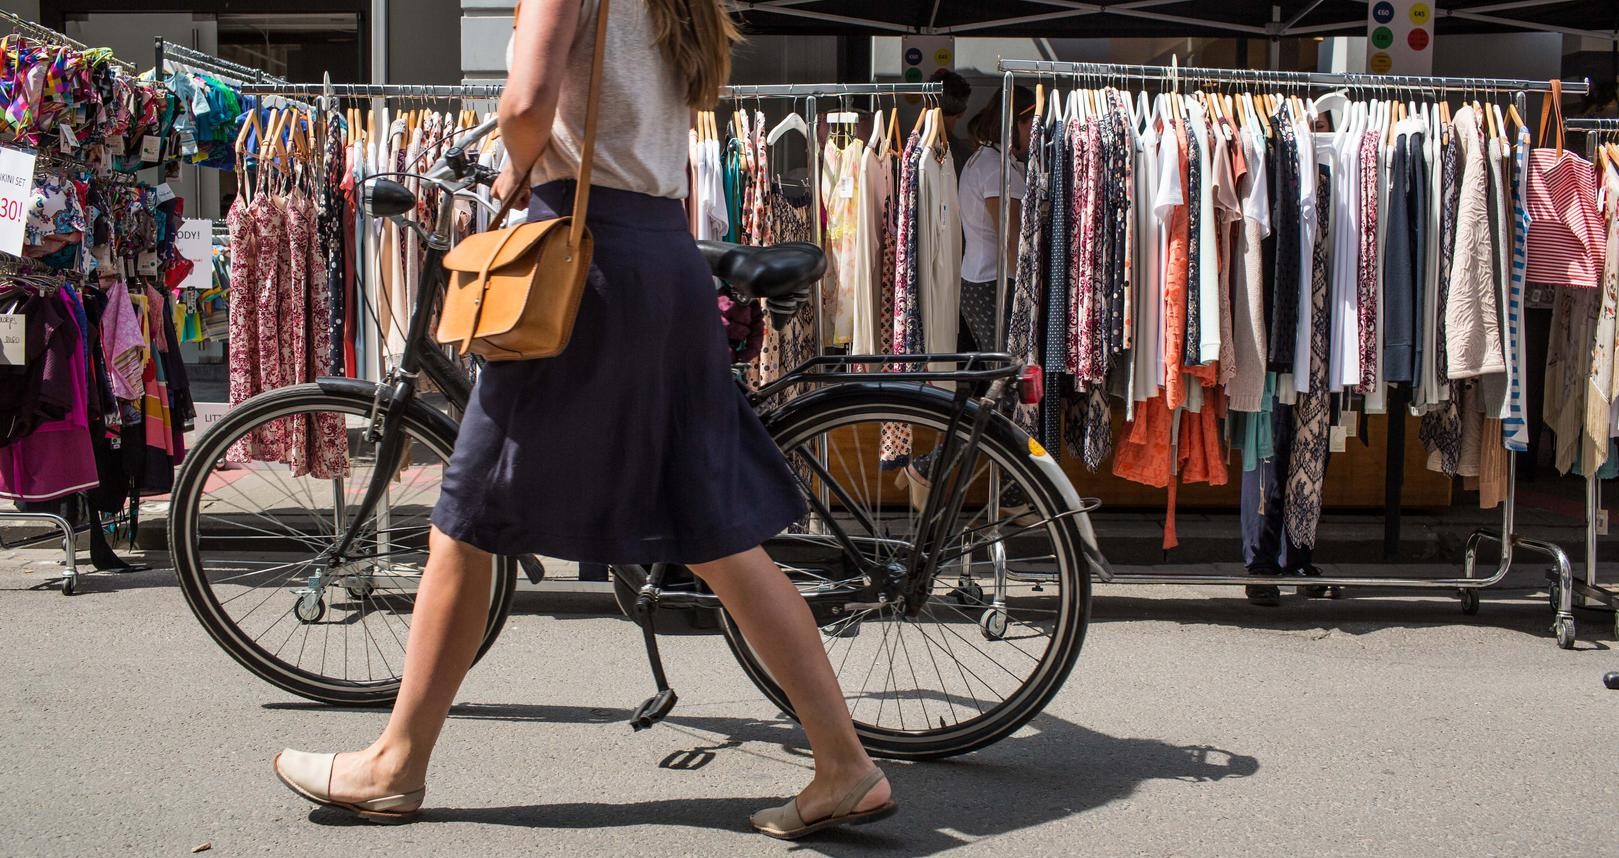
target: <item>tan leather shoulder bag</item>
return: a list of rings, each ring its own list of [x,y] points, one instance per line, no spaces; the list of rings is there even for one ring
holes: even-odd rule
[[[550,357],[559,354],[567,347],[591,263],[593,243],[586,224],[609,0],[600,0],[581,154],[574,205],[572,215],[479,233],[458,244],[443,260],[450,279],[435,337],[440,344],[455,345],[462,356],[472,352],[492,362]],[[491,224],[500,224],[512,207],[507,199]]]

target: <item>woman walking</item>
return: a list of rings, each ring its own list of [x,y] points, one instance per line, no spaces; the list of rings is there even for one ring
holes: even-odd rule
[[[492,556],[531,553],[584,562],[685,564],[718,595],[790,699],[814,752],[815,776],[792,801],[752,816],[753,827],[774,837],[794,838],[831,826],[875,821],[897,810],[888,783],[861,746],[807,603],[759,545],[804,514],[804,503],[783,457],[732,380],[710,274],[688,231],[684,198],[691,110],[712,105],[727,77],[735,28],[716,0],[524,0],[511,45],[509,79],[499,107],[499,126],[510,161],[494,187],[498,197],[529,205],[531,220],[564,215],[572,209],[600,7],[608,7],[589,223],[601,276],[586,289],[568,348],[555,359],[490,363],[478,380],[433,514],[429,561],[418,588],[399,697],[383,734],[364,750],[333,755],[284,750],[273,763],[278,776],[301,797],[376,821],[404,821],[421,807],[430,757],[457,689],[475,657],[487,612]]]

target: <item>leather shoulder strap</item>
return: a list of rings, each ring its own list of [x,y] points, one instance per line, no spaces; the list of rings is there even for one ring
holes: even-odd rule
[[[587,214],[602,70],[610,0],[599,0],[591,75],[587,99],[585,129],[581,147],[577,187],[569,235],[569,248],[576,248],[580,244]],[[504,200],[491,222],[491,229],[499,229],[512,208],[513,199]],[[535,165],[531,164],[521,175],[528,175]]]
[[[581,147],[579,171],[568,245],[570,249],[579,248],[587,215],[593,163],[594,146],[599,108],[601,79],[603,70],[603,56],[608,26],[610,0],[598,0],[597,23],[591,74],[586,112],[584,136]]]

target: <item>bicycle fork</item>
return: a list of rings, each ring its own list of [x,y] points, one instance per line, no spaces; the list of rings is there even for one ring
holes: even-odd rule
[[[918,550],[911,558],[907,578],[911,582],[904,609],[907,616],[914,618],[919,616],[938,570],[939,555],[950,530],[959,517],[972,481],[982,438],[1005,386],[1004,380],[996,380],[978,401],[979,407],[972,417],[971,427],[965,441],[958,441],[956,428],[962,423],[968,404],[974,398],[966,388],[958,389],[954,412],[946,433],[944,445],[935,464],[935,491],[929,493],[921,518],[924,525],[917,542]],[[937,475],[944,475],[947,479],[939,480]],[[990,503],[995,504],[997,499],[991,498]]]

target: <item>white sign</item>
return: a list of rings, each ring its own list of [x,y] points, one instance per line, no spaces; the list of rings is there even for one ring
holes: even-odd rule
[[[31,205],[35,160],[35,155],[8,148],[0,148],[0,251],[15,256],[21,256],[24,244],[27,213]]]
[[[19,314],[0,314],[0,366],[23,366],[26,362],[26,316]]]
[[[194,263],[193,269],[180,285],[183,288],[206,290],[212,287],[212,243],[213,221],[206,219],[189,219],[184,219],[176,237],[176,251],[184,258]]]
[[[951,36],[930,36],[912,35],[902,37],[901,49],[902,57],[902,77],[906,83],[919,83],[928,81],[938,69],[954,69],[956,62],[955,39]],[[906,96],[906,102],[914,105],[920,103],[920,96]]]
[[[1367,71],[1377,74],[1429,75],[1433,67],[1433,0],[1371,0],[1367,4],[1368,11],[1367,48]]]
[[[193,430],[187,434],[186,442],[188,447],[194,446],[198,439],[227,415],[233,406],[228,403],[214,402],[198,402],[194,405],[196,413]]]

